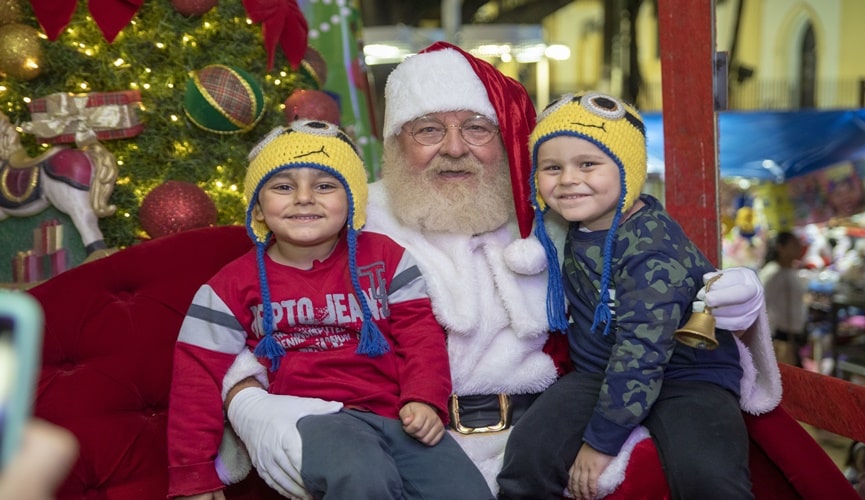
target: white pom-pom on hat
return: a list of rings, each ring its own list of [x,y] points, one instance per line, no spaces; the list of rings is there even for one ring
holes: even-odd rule
[[[509,269],[519,274],[526,275],[536,275],[546,270],[548,263],[547,257],[544,249],[540,242],[533,236],[523,239],[518,239],[508,245],[505,249],[503,254],[505,262]]]

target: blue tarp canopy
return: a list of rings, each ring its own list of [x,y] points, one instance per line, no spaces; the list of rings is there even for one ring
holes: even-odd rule
[[[762,111],[756,112],[734,111],[718,112],[720,174],[721,178],[740,177],[781,182],[840,162],[865,158],[865,109],[849,110]],[[647,133],[650,172],[664,173],[663,119],[661,113],[645,113],[644,117]]]

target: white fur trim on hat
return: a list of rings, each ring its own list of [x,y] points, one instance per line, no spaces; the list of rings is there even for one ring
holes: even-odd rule
[[[482,114],[498,125],[498,118],[487,94],[485,87],[465,57],[454,49],[443,49],[410,56],[396,67],[389,76],[385,88],[385,108],[383,130],[385,138],[396,135],[405,123],[425,114],[462,110],[469,110]]]

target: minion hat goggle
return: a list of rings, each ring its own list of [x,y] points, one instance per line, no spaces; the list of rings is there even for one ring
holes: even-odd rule
[[[635,108],[611,96],[593,92],[573,94],[565,94],[550,104],[538,117],[537,124],[529,139],[529,145],[532,156],[531,189],[531,199],[535,214],[535,233],[547,252],[550,282],[548,288],[548,314],[550,323],[564,330],[567,325],[562,308],[556,305],[564,303],[557,253],[544,227],[543,213],[548,207],[537,191],[537,156],[541,144],[555,137],[566,136],[581,138],[594,144],[612,159],[619,168],[621,193],[614,218],[605,242],[604,254],[604,266],[601,282],[601,297],[595,315],[593,330],[601,323],[605,323],[604,334],[608,333],[611,316],[609,308],[610,256],[616,230],[622,217],[636,202],[644,186],[647,174],[647,156],[645,126],[639,113]]]
[[[363,324],[357,353],[377,356],[389,351],[389,346],[373,321],[371,312],[359,283],[356,263],[357,245],[357,235],[365,223],[366,206],[368,195],[367,176],[363,162],[353,141],[337,126],[328,122],[311,120],[298,120],[285,127],[277,127],[269,133],[253,148],[248,157],[249,163],[244,184],[244,192],[247,200],[246,225],[248,233],[256,246],[259,277],[263,306],[262,331],[264,335],[254,351],[257,356],[267,356],[270,360],[274,371],[278,368],[280,359],[285,353],[284,349],[274,337],[273,314],[264,258],[272,234],[264,222],[256,221],[253,214],[261,189],[270,178],[277,173],[292,168],[315,168],[333,175],[344,186],[348,200],[348,214],[346,228],[350,277],[363,313]]]

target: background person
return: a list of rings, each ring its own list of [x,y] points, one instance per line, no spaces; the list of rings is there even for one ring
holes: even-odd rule
[[[797,366],[802,366],[799,351],[805,344],[805,326],[807,318],[805,300],[807,289],[799,277],[798,261],[802,256],[802,243],[793,232],[783,231],[777,234],[770,244],[765,263],[759,271],[759,276],[764,288],[767,310],[776,356],[778,361]]]

